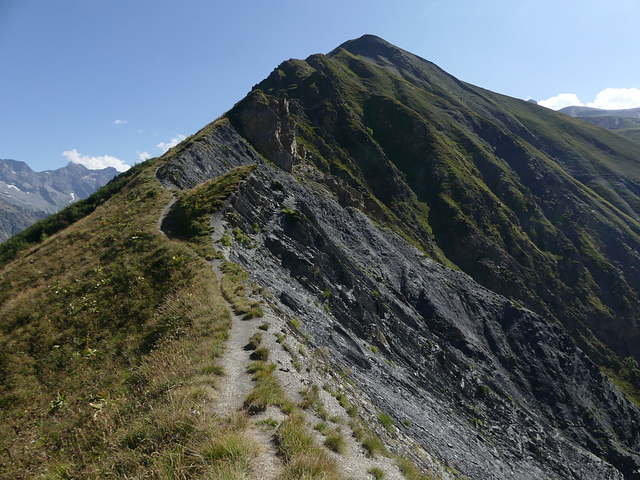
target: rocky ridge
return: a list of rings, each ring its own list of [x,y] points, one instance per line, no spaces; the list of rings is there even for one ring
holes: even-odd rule
[[[477,284],[465,274],[436,263],[398,235],[380,227],[358,209],[343,203],[327,186],[324,175],[309,165],[293,165],[291,173],[263,162],[255,153],[249,154],[243,141],[234,142],[242,147],[234,158],[243,163],[259,161],[260,166],[228,201],[222,213],[229,232],[237,228],[255,241],[255,248],[248,248],[238,241],[226,254],[246,269],[254,281],[269,289],[273,309],[296,321],[314,349],[325,349],[336,369],[343,372],[376,407],[390,415],[398,429],[439,460],[471,478],[638,478],[640,440],[636,427],[640,421],[640,411],[624,397],[559,327]],[[182,166],[182,179],[204,177],[203,163],[217,173],[230,158],[211,155],[204,162],[199,149],[222,139],[238,139],[226,122],[219,122],[221,130],[190,144],[169,163]],[[219,143],[211,150],[228,152],[233,145]],[[157,172],[162,183],[171,185],[171,179]],[[198,185],[181,181],[181,188]]]

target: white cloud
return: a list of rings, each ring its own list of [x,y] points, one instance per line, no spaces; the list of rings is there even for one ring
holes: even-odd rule
[[[126,124],[129,122],[126,120],[116,119],[113,123],[116,125]]]
[[[152,158],[150,154],[148,152],[144,151],[142,152],[137,152],[140,161],[144,161],[149,159]]]
[[[594,101],[587,104],[589,107],[612,110],[619,109],[626,109],[640,107],[640,89],[636,88],[606,88],[606,89],[598,93]]]
[[[63,156],[67,158],[67,160],[73,163],[80,164],[91,170],[97,170],[109,167],[113,167],[120,172],[124,172],[130,168],[130,166],[126,164],[121,160],[115,157],[106,155],[102,156],[89,156],[80,154],[76,149],[63,152]]]
[[[538,104],[545,107],[554,110],[558,110],[570,106],[585,106],[579,99],[576,94],[568,93],[564,93],[550,98],[546,100],[538,101]]]
[[[640,89],[636,88],[606,88],[597,94],[594,101],[586,103],[587,107],[611,110],[635,108],[640,107]],[[569,106],[586,106],[581,102],[576,94],[568,93],[564,93],[538,102],[538,104],[551,109],[556,110]]]
[[[176,137],[172,138],[170,142],[166,143],[165,142],[161,142],[156,146],[161,149],[163,153],[174,147],[182,141],[186,139],[185,135],[179,134]]]

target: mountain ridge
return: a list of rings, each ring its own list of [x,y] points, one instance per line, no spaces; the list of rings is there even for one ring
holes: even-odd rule
[[[612,130],[619,134],[636,142],[640,140],[640,108],[610,110],[587,107],[571,106],[559,110],[560,112],[586,121],[610,130]]]
[[[283,62],[230,111],[157,159],[138,165],[90,201],[79,202],[70,227],[63,221],[53,225],[44,241],[35,233],[2,263],[0,309],[4,318],[0,370],[2,381],[3,449],[24,462],[18,447],[35,448],[50,470],[81,478],[85,464],[94,472],[135,476],[149,469],[197,478],[217,469],[214,450],[200,446],[202,424],[216,406],[216,365],[200,366],[202,359],[218,358],[224,332],[216,281],[207,262],[229,261],[220,287],[233,299],[249,290],[241,315],[258,315],[260,306],[280,319],[270,347],[289,352],[271,367],[278,376],[301,374],[310,397],[313,384],[305,372],[315,372],[351,418],[347,426],[317,412],[330,429],[347,430],[373,456],[375,440],[361,425],[368,424],[393,453],[410,458],[426,476],[436,464],[439,478],[580,478],[635,479],[640,477],[640,421],[637,341],[638,264],[640,146],[615,134],[563,115],[460,82],[427,62],[370,35],[343,45],[371,56],[362,57],[341,46],[328,54]],[[281,448],[285,429],[299,416],[280,398],[270,401],[267,423],[276,424],[274,448]],[[11,428],[29,396],[38,399],[23,433]],[[62,251],[90,246],[73,258],[83,272],[73,273]],[[188,354],[192,347],[207,344],[215,353]],[[280,457],[284,469],[293,468],[295,461],[286,451]],[[270,338],[269,323],[255,328]],[[173,420],[160,416],[169,403]],[[312,415],[305,421],[309,431],[318,420]]]

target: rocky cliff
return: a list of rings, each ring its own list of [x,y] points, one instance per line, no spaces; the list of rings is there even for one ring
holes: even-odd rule
[[[592,131],[528,103],[511,100],[458,81],[430,64],[371,36],[347,43],[329,55],[284,63],[226,116],[187,141],[157,173],[163,185],[189,189],[239,164],[260,164],[213,219],[216,240],[236,236],[235,245],[215,244],[250,273],[250,280],[267,288],[272,308],[289,318],[314,348],[326,352],[334,366],[382,411],[389,413],[401,433],[461,474],[476,478],[640,478],[640,411],[601,370],[607,371],[620,383],[637,381],[637,369],[619,357],[637,353],[636,287],[638,147],[612,137],[590,137]],[[554,136],[550,124],[573,135],[571,140]]]

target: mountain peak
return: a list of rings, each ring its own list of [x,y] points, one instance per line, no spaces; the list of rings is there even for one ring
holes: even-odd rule
[[[380,56],[390,58],[394,55],[402,52],[402,50],[383,39],[377,36],[370,34],[366,34],[358,38],[350,40],[345,42],[328,54],[329,56],[333,56],[343,49],[353,54],[371,58],[375,58]]]

